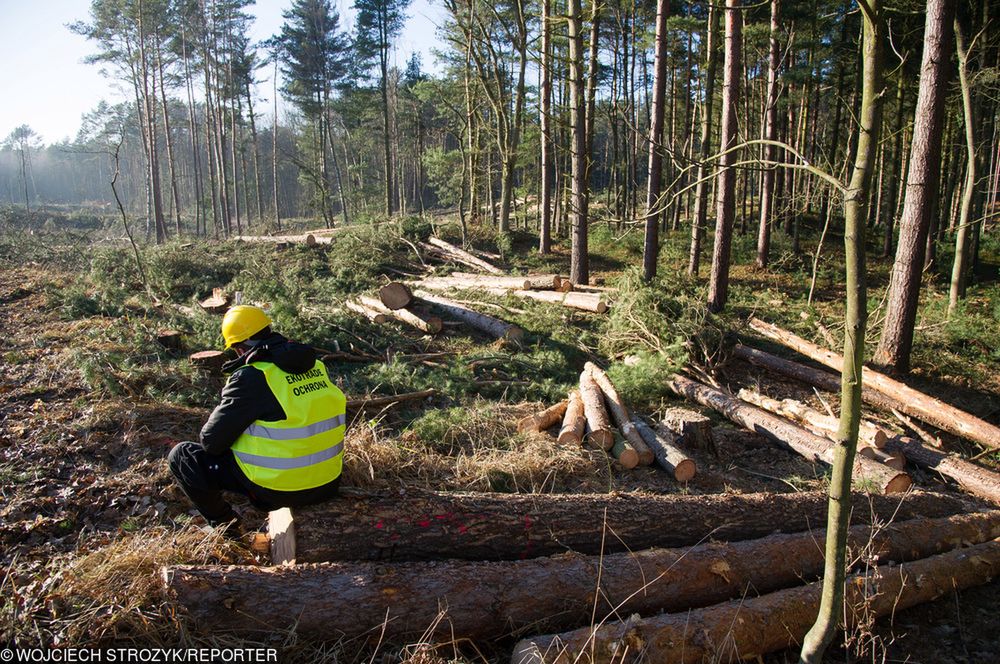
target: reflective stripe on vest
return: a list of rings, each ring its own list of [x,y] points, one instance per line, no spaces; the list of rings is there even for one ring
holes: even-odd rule
[[[232,448],[237,463],[251,482],[266,488],[279,491],[297,491],[317,487],[332,481],[341,474],[343,457],[343,442],[346,420],[346,397],[331,381],[322,362],[316,361],[312,368],[300,374],[289,374],[270,362],[254,362],[250,365],[262,372],[270,389],[286,414],[286,419],[278,421],[257,420],[247,427]]]

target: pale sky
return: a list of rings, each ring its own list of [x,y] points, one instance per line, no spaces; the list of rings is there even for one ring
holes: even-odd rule
[[[90,0],[0,0],[0,142],[18,125],[28,124],[48,143],[75,137],[83,113],[94,108],[102,98],[114,103],[126,98],[116,81],[101,75],[99,66],[84,64],[82,59],[95,52],[94,45],[65,28],[67,24],[89,18]],[[437,27],[442,21],[445,10],[433,0],[414,0],[407,12],[410,17],[397,43],[396,63],[401,69],[414,51],[421,52],[424,71],[435,71],[434,58],[430,51],[438,45]],[[262,40],[278,32],[282,21],[281,12],[290,5],[290,0],[260,0],[249,10],[258,17],[250,33],[253,40]],[[341,15],[341,26],[353,27],[352,0],[332,0]],[[269,99],[271,68],[258,71],[258,78],[264,80],[259,95]]]

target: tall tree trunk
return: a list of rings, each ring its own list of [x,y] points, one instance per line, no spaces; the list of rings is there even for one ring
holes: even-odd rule
[[[281,230],[281,220],[279,208],[279,181],[278,158],[278,92],[277,88],[278,68],[279,61],[275,55],[274,62],[274,68],[272,84],[273,104],[272,143],[272,196],[273,212],[276,228]]]
[[[387,217],[392,217],[395,211],[394,173],[392,159],[390,109],[388,95],[388,27],[383,23],[379,25],[382,32],[380,36],[380,69],[381,79],[380,88],[383,116],[383,147],[385,186],[385,211]]]
[[[643,263],[643,277],[647,282],[655,278],[659,245],[658,235],[660,207],[661,201],[662,160],[667,53],[667,25],[668,5],[667,0],[658,0],[656,20],[654,77],[652,107],[649,135],[649,151]]]
[[[156,51],[156,65],[160,81],[160,92],[163,114],[164,138],[167,151],[167,156],[175,221],[175,227],[178,238],[181,234],[182,228],[180,205],[180,200],[178,188],[172,136],[169,119],[169,109],[165,89],[165,80],[162,59],[162,51],[159,37],[155,35]]]
[[[891,162],[891,174],[887,185],[888,199],[883,209],[883,218],[884,228],[882,257],[887,258],[892,254],[896,211],[900,187],[903,155],[902,146],[905,96],[904,95],[904,85],[906,78],[902,66],[898,74],[896,101],[896,119],[894,129],[895,136]]]
[[[552,107],[551,34],[550,16],[552,0],[542,0],[541,33],[540,88],[539,102],[540,106],[541,173],[539,253],[545,255],[551,252],[552,198],[554,184],[555,168],[553,161],[552,121],[551,117]]]
[[[206,222],[204,217],[202,201],[203,193],[203,176],[199,144],[197,137],[197,127],[194,100],[194,82],[187,51],[187,40],[185,30],[182,22],[180,35],[182,51],[182,60],[184,64],[185,84],[187,98],[189,129],[192,155],[195,213],[195,234],[207,233]]]
[[[705,73],[703,87],[702,117],[699,156],[696,179],[694,217],[692,223],[692,236],[688,268],[688,275],[695,277],[699,274],[702,240],[707,221],[709,178],[707,174],[710,166],[707,162],[711,152],[712,113],[716,64],[715,43],[719,20],[719,11],[714,3],[710,3],[703,53],[705,58]]]
[[[515,48],[518,53],[518,75],[514,95],[514,108],[513,119],[508,115],[506,120],[510,125],[505,132],[507,136],[501,157],[501,193],[499,227],[499,233],[506,236],[510,231],[511,200],[513,196],[514,175],[517,164],[517,154],[520,141],[525,95],[525,81],[527,58],[527,20],[523,10],[523,3],[519,1],[515,3],[517,11],[517,39]],[[498,122],[504,122],[504,119],[498,117]]]
[[[912,344],[930,217],[934,210],[940,172],[944,106],[947,90],[948,65],[951,49],[950,39],[954,3],[947,0],[929,0],[925,27],[924,48],[907,186],[903,213],[900,222],[900,235],[890,285],[886,310],[887,314],[874,362],[892,371],[904,373],[909,370]]]
[[[872,174],[882,121],[882,55],[884,31],[880,0],[869,0],[863,10],[864,30],[862,48],[862,95],[856,155],[851,179],[844,197],[845,222],[846,304],[840,423],[836,439],[827,522],[824,577],[820,607],[816,621],[803,640],[799,664],[817,664],[822,661],[825,650],[834,637],[843,612],[847,558],[847,541],[850,522],[850,491],[861,418],[862,372],[867,313],[865,229]]]
[[[717,213],[716,228],[709,288],[708,309],[712,312],[719,312],[724,308],[728,294],[729,268],[733,224],[735,212],[735,180],[736,172],[731,166],[736,160],[736,155],[732,148],[736,145],[737,133],[736,109],[739,103],[741,62],[741,37],[742,29],[741,0],[726,0],[726,22],[724,84],[720,146],[722,153],[719,163]]]
[[[260,169],[260,151],[255,116],[252,103],[252,97],[249,80],[246,83],[245,93],[248,106],[248,113],[250,124],[251,138],[253,145],[253,154],[254,186],[257,218],[259,222],[263,219],[263,212],[262,191]]]
[[[570,279],[573,284],[587,284],[589,280],[588,219],[587,198],[588,194],[586,140],[585,95],[583,77],[583,51],[581,29],[581,0],[568,0],[567,14],[569,57],[571,156],[571,199],[570,222],[572,238],[571,253]]]
[[[956,16],[954,20],[954,30],[958,60],[958,67],[963,106],[967,159],[965,183],[963,187],[958,229],[956,235],[956,244],[949,296],[949,315],[953,314],[960,299],[965,297],[971,216],[973,197],[976,185],[977,171],[977,160],[975,138],[975,122],[971,88],[968,78],[968,58],[969,52],[960,22]]]
[[[777,72],[779,65],[780,53],[778,40],[780,0],[771,0],[771,9],[767,91],[764,137],[768,141],[775,141],[777,134],[777,103],[778,99]],[[757,267],[764,268],[768,265],[774,193],[775,171],[774,167],[766,167],[762,174],[762,179],[757,257]],[[765,163],[773,162],[776,150],[773,145],[765,144],[763,148],[763,159]]]

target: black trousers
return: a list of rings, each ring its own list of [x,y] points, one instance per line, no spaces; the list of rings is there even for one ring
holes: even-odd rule
[[[291,492],[272,490],[253,484],[240,469],[231,450],[222,455],[209,454],[198,442],[181,442],[172,449],[168,457],[168,464],[171,472],[181,489],[210,524],[216,525],[230,521],[238,517],[221,494],[225,491],[245,495],[258,510],[269,511],[282,507],[298,507],[323,502],[337,495],[340,481],[339,477],[328,483],[315,488]]]

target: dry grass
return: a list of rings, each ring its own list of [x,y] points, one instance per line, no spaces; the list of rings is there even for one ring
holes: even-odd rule
[[[70,643],[80,647],[129,642],[152,646],[175,645],[181,628],[180,620],[162,589],[159,572],[163,565],[209,563],[252,563],[244,549],[225,539],[217,532],[189,528],[179,531],[157,527],[126,535],[78,558],[71,555],[52,561],[46,580],[42,584],[31,583],[19,588],[9,573],[4,581],[5,619],[14,631],[13,640],[35,645],[42,643]]]

